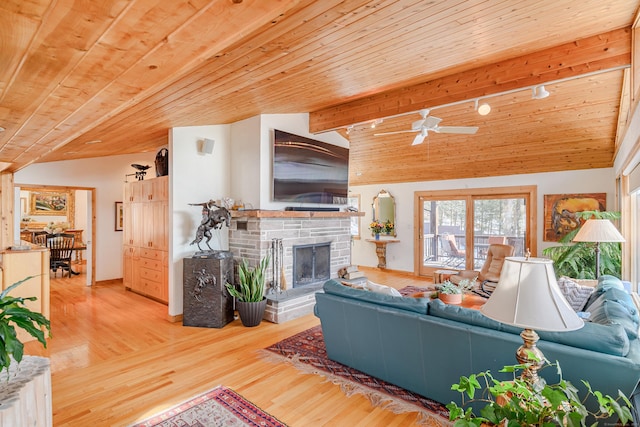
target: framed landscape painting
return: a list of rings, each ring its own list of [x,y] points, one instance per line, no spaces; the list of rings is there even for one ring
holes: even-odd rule
[[[73,203],[73,195],[69,192],[36,191],[30,192],[30,208],[29,215],[65,216],[67,215]]]
[[[606,193],[583,193],[581,194],[564,194],[544,195],[544,241],[557,242],[568,233],[574,230],[581,224],[580,220],[576,218],[575,213],[585,211],[606,211]]]

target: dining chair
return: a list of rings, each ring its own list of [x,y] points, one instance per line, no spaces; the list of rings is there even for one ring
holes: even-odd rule
[[[54,271],[54,276],[57,275],[57,270],[62,269],[62,277],[64,277],[64,271],[68,271],[68,277],[75,273],[71,267],[71,259],[74,247],[75,239],[74,234],[64,233],[59,234],[52,234],[47,237],[46,244],[50,251],[50,269]]]
[[[32,243],[33,243],[40,246],[46,246],[47,237],[51,234],[45,231],[38,231],[32,233]]]

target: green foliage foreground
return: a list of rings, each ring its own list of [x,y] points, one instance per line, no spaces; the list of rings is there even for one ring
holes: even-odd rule
[[[580,400],[577,389],[569,382],[563,379],[559,363],[554,364],[546,364],[545,367],[556,366],[559,379],[558,383],[549,385],[542,379],[534,387],[515,374],[527,368],[527,364],[506,366],[499,372],[513,373],[513,379],[508,381],[496,380],[488,371],[461,377],[459,383],[452,385],[451,389],[462,393],[462,408],[453,402],[445,406],[450,410],[450,420],[455,421],[454,427],[476,427],[485,423],[491,425],[504,425],[508,427],[541,426],[545,427],[558,426],[577,427],[586,425],[587,417],[591,416],[596,419],[608,418],[617,414],[623,425],[632,420],[631,403],[621,391],[616,399],[592,389],[588,382],[582,381],[588,392],[587,396],[594,396],[599,402],[599,413],[590,413],[584,405],[584,400]],[[487,404],[480,409],[480,415],[475,415],[471,407],[463,408],[473,402],[481,402]],[[476,400],[476,391],[481,392],[482,396]],[[465,402],[465,394],[470,400]],[[596,421],[592,426],[598,425]]]
[[[50,322],[42,314],[32,311],[26,307],[25,301],[35,301],[37,297],[13,297],[8,294],[16,288],[16,287],[35,276],[30,276],[20,281],[15,283],[0,293],[0,372],[8,368],[13,358],[17,362],[21,362],[24,352],[24,346],[17,336],[16,327],[23,329],[36,339],[46,348],[46,343],[45,334],[41,327],[45,327],[50,337]]]

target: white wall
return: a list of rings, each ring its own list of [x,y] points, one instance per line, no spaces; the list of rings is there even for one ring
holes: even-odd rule
[[[197,245],[189,244],[194,240],[197,228],[202,218],[200,206],[191,206],[190,203],[202,203],[230,196],[230,179],[232,167],[230,160],[230,125],[215,125],[173,128],[169,134],[169,156],[170,232],[169,243],[170,247],[169,284],[169,315],[177,315],[182,313],[183,299],[183,258],[192,256],[199,250]],[[212,230],[213,236],[209,244],[213,250],[228,250],[228,231],[224,228],[220,230]],[[215,140],[213,154],[202,154],[197,151],[198,143],[204,138]],[[203,251],[209,249],[203,240],[200,245]]]
[[[136,163],[154,165],[155,153],[142,153],[140,154],[104,157],[100,158],[43,163],[31,165],[15,173],[14,178],[15,185],[52,185],[96,188],[96,240],[94,244],[96,255],[96,281],[122,278],[122,232],[115,232],[115,201],[123,201],[123,186],[125,175],[136,172],[130,165]],[[155,170],[153,167],[147,171],[147,177],[155,177]],[[130,176],[129,180],[136,179]],[[76,203],[80,202],[77,196]],[[86,240],[91,237],[85,236]]]
[[[615,190],[615,176],[612,168],[596,169],[550,173],[528,174],[484,178],[377,185],[357,186],[350,187],[350,194],[361,194],[361,210],[366,214],[361,219],[360,240],[354,240],[352,254],[352,264],[375,267],[378,261],[375,252],[375,245],[364,240],[371,237],[368,225],[372,220],[372,209],[371,205],[376,194],[382,189],[389,191],[396,201],[396,226],[398,243],[387,245],[387,269],[414,272],[414,192],[419,191],[430,191],[460,189],[536,185],[538,198],[537,203],[537,247],[538,253],[534,256],[541,256],[544,247],[558,245],[554,242],[543,242],[544,222],[544,194],[597,193],[607,193],[607,209],[613,210]]]

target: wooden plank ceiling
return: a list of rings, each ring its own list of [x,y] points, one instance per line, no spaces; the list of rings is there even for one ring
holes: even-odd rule
[[[103,0],[5,0],[0,3],[0,127],[0,165],[12,172],[32,163],[152,151],[166,145],[169,127],[232,123],[258,114],[310,112],[310,130],[317,132],[357,124],[348,135],[351,142],[351,184],[431,180],[612,166],[626,64],[630,64],[631,28],[640,0],[543,0],[535,2],[528,0],[377,0]],[[411,147],[412,132],[375,137],[376,133],[410,129],[422,108],[434,108],[430,113],[443,119],[441,125],[472,125],[480,128],[476,135],[430,134],[423,144]],[[488,116],[478,116],[471,101],[447,107],[439,106],[487,95],[493,111]],[[546,82],[550,97],[533,100],[530,90],[513,91]],[[369,121],[390,116],[375,129],[370,129]],[[604,70],[609,72],[575,77]]]

